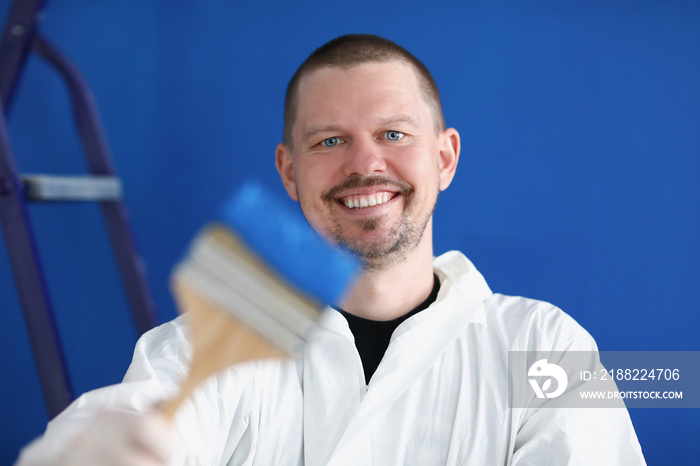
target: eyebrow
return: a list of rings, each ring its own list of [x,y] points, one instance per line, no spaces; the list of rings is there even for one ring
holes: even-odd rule
[[[410,115],[402,114],[404,115],[398,115],[386,118],[379,119],[377,123],[379,126],[386,127],[390,127],[399,124],[403,124],[408,125],[414,128],[419,127],[418,120],[414,117]]]
[[[419,126],[418,121],[416,118],[410,115],[403,114],[389,117],[381,118],[377,120],[376,125],[382,127],[391,127],[395,125],[402,124],[415,128]],[[329,133],[336,133],[341,131],[341,127],[337,125],[321,125],[317,126],[311,126],[302,134],[302,140],[306,141],[315,137],[320,134]]]
[[[319,134],[326,133],[332,133],[340,131],[340,127],[336,125],[328,125],[326,126],[313,126],[309,128],[303,133],[302,137],[302,141],[306,141],[309,139],[313,138]]]

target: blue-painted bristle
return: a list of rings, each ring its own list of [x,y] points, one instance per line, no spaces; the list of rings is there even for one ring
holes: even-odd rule
[[[249,249],[300,292],[324,304],[335,304],[351,280],[359,270],[359,264],[355,258],[348,253],[329,244],[324,240],[311,228],[298,210],[290,208],[258,182],[248,181],[227,200],[221,211],[221,220],[224,225],[230,228],[245,242]]]

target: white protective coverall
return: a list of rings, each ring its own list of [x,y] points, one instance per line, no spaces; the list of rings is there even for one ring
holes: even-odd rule
[[[385,355],[370,382],[366,386],[361,362],[346,320],[338,312],[328,309],[322,320],[321,327],[299,361],[260,361],[240,364],[208,380],[183,407],[176,419],[177,444],[174,464],[219,465],[516,465],[520,466],[605,465],[617,466],[646,464],[626,409],[508,408],[508,350],[597,350],[594,340],[571,317],[547,303],[492,293],[482,276],[462,253],[449,252],[433,261],[441,285],[437,300],[428,308],[406,320],[395,331]],[[159,400],[174,393],[187,368],[190,353],[182,317],[146,333],[137,344],[134,357],[123,383],[84,394],[50,424],[44,437],[30,446],[30,450],[56,453],[85,419],[101,408],[148,410]]]

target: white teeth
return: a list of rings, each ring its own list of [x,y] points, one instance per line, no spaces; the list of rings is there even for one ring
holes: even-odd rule
[[[345,206],[349,208],[356,208],[354,209],[370,207],[383,204],[389,200],[389,193],[378,193],[380,194],[366,196],[362,196],[351,198],[346,198],[344,202]]]

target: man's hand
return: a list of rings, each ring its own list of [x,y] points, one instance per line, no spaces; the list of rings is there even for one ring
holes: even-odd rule
[[[80,430],[59,447],[57,439],[51,439],[50,428],[45,437],[32,444],[22,454],[16,466],[54,465],[59,466],[92,466],[96,465],[115,466],[146,466],[167,465],[172,453],[172,425],[158,412],[148,413],[103,411],[86,421]]]

